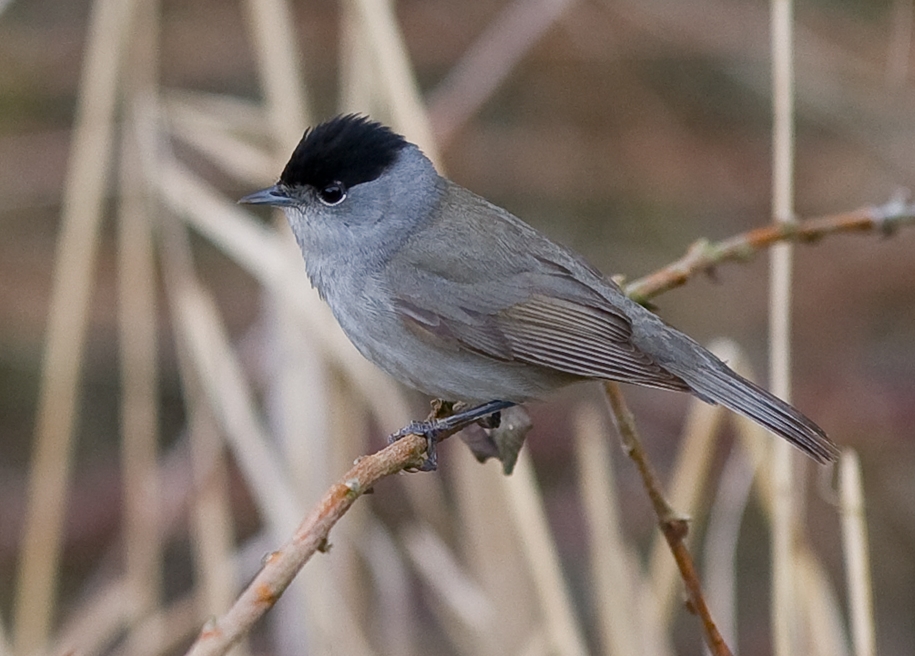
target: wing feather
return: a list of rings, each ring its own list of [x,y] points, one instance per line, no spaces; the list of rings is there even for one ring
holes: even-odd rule
[[[690,389],[684,381],[661,366],[633,344],[631,319],[610,300],[616,296],[624,298],[619,288],[570,250],[553,243],[513,216],[464,189],[447,182],[440,215],[393,257],[396,265],[388,268],[399,273],[386,281],[396,308],[405,324],[418,335],[448,349],[463,349],[489,358],[533,364],[582,377],[604,378],[681,391]],[[480,259],[478,250],[482,237],[477,230],[485,224],[487,248],[501,251],[502,257]]]
[[[427,308],[418,307],[416,301],[397,300],[396,304],[404,321],[416,332],[451,348],[462,348],[496,359],[529,363],[588,378],[601,378],[682,391],[690,389],[681,379],[668,372],[633,345],[629,339],[631,329],[627,319],[608,304],[608,308],[596,308],[561,299],[536,296],[529,300],[517,303],[492,314],[484,314],[464,309],[448,318]]]
[[[496,316],[496,321],[518,359],[582,376],[608,379],[678,390],[688,390],[687,384],[665,370],[648,356],[637,349],[630,341],[631,329],[628,319],[608,303],[606,307],[595,307],[557,298],[536,296],[531,299],[505,309]]]

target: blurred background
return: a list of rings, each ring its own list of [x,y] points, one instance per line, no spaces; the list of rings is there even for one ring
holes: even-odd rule
[[[195,0],[112,10],[132,25],[111,41],[116,66],[109,162],[101,165],[101,221],[88,267],[86,334],[60,339],[80,363],[70,446],[58,537],[45,538],[54,591],[47,625],[23,639],[16,610],[29,512],[30,464],[34,458],[52,292],[77,120],[90,47],[92,2],[37,0],[0,2],[0,624],[0,645],[82,647],[81,653],[177,653],[256,571],[258,559],[290,533],[281,513],[272,514],[233,427],[254,425],[285,469],[296,517],[359,455],[375,449],[399,421],[426,413],[425,400],[398,389],[345,350],[310,301],[292,312],[288,295],[308,292],[280,221],[234,209],[234,199],[275,180],[303,128],[343,110],[370,111],[424,145],[450,177],[579,251],[603,271],[635,279],[679,257],[696,238],[720,239],[767,223],[771,214],[771,114],[768,4],[747,0],[397,2],[303,2],[282,5]],[[307,565],[300,591],[283,600],[242,648],[251,653],[565,653],[543,619],[551,607],[533,592],[521,528],[487,529],[483,518],[504,525],[511,513],[497,463],[477,466],[456,439],[440,449],[441,472],[386,480],[331,536],[336,548]],[[863,469],[879,653],[912,654],[915,631],[915,228],[888,235],[841,235],[795,248],[793,400],[840,444],[857,450]],[[911,0],[803,0],[796,3],[796,210],[803,218],[884,203],[913,184],[915,141]],[[656,524],[633,469],[620,455],[597,389],[577,388],[529,408],[535,423],[527,444],[577,640],[589,651],[611,653],[595,586],[593,533],[581,488],[582,431],[604,431],[611,447],[621,537],[628,547],[634,587],[645,583]],[[655,299],[659,314],[703,343],[727,336],[765,383],[769,259],[763,254]],[[743,654],[770,654],[768,524],[761,505],[750,498],[734,532],[736,648]],[[806,538],[831,586],[838,622],[847,609],[839,520],[827,479],[807,471],[800,492]],[[686,396],[626,389],[650,452],[666,479],[679,458]],[[137,347],[147,391],[146,487],[130,491],[129,421],[125,429],[126,339],[153,330]],[[738,443],[728,423],[706,455],[706,487],[697,487],[697,539]],[[672,614],[645,653],[699,653],[700,633],[676,594]],[[236,367],[232,375],[204,374],[213,334],[221,335]],[[187,171],[221,199],[207,219],[187,208],[201,198]],[[224,573],[207,575],[206,540],[222,545]],[[134,292],[124,281],[140,281],[140,325],[122,315]],[[244,383],[241,401],[212,385],[235,375]],[[289,446],[297,420],[322,437]],[[123,236],[133,211],[142,217],[137,242]],[[330,593],[333,622],[308,602]],[[130,543],[152,545],[132,571]],[[124,578],[144,582],[141,594],[111,586]],[[107,623],[89,614],[113,599]],[[339,629],[365,642],[343,648]],[[274,251],[244,252],[261,237]],[[283,88],[302,101],[283,105]],[[835,639],[847,646],[847,627]]]

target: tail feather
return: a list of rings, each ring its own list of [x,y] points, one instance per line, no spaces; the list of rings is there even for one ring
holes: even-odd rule
[[[754,383],[742,377],[722,363],[716,362],[710,366],[688,372],[678,373],[687,383],[698,397],[708,402],[717,403],[735,412],[751,419],[784,438],[819,462],[826,463],[837,459],[840,451],[820,427],[792,406]]]

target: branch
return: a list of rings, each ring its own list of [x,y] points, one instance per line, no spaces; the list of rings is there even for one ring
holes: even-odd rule
[[[626,404],[618,383],[605,380],[604,389],[609,401],[624,450],[636,465],[658,519],[659,526],[671,550],[687,591],[690,609],[700,617],[705,639],[711,653],[716,656],[732,656],[731,652],[713,621],[706,601],[704,597],[694,563],[685,543],[688,532],[688,520],[676,514],[663,494],[661,484],[644,450],[631,412]]]
[[[331,488],[300,525],[290,541],[268,556],[261,570],[227,613],[205,626],[188,653],[194,656],[225,654],[276,601],[314,552],[326,548],[330,530],[356,500],[380,479],[422,464],[427,442],[422,436],[408,435],[377,453],[361,458],[342,480]],[[627,294],[640,303],[684,284],[699,272],[709,272],[720,263],[746,260],[756,253],[779,241],[813,242],[825,236],[842,232],[880,232],[891,235],[898,228],[915,222],[915,206],[898,199],[877,207],[801,221],[793,224],[769,225],[716,243],[697,241],[681,259],[625,287]],[[691,558],[683,542],[688,529],[685,520],[676,516],[661,492],[660,485],[632,427],[637,448],[626,447],[641,473],[661,526],[684,580],[692,607],[702,620],[705,637],[713,654],[719,656],[731,654],[710,617]],[[620,396],[617,419],[622,434],[625,423],[619,417],[631,417]],[[610,403],[619,391],[615,383],[606,383]]]
[[[408,435],[376,453],[360,458],[344,477],[330,488],[297,528],[291,540],[265,558],[263,567],[233,605],[231,609],[220,618],[205,625],[188,654],[194,656],[224,654],[246,634],[257,620],[273,606],[299,571],[315,552],[328,550],[329,531],[360,496],[368,492],[377,481],[408,468],[421,466],[426,449],[426,438],[415,435]]]
[[[849,212],[786,223],[774,223],[716,242],[701,240],[694,242],[680,259],[644,277],[625,285],[625,291],[630,298],[641,303],[684,284],[698,273],[711,273],[717,265],[727,262],[743,262],[775,243],[785,241],[812,243],[832,234],[858,232],[879,232],[890,237],[901,227],[915,222],[915,205],[900,197],[892,200],[879,207],[867,207]]]

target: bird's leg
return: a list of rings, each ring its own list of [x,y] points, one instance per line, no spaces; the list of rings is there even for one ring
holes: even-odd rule
[[[505,401],[491,401],[483,404],[462,410],[454,414],[442,417],[436,417],[423,421],[413,421],[407,426],[389,436],[388,440],[390,444],[410,434],[424,436],[427,442],[427,458],[418,469],[422,471],[434,471],[437,467],[436,443],[447,437],[480,420],[491,419],[501,411],[516,404]]]

